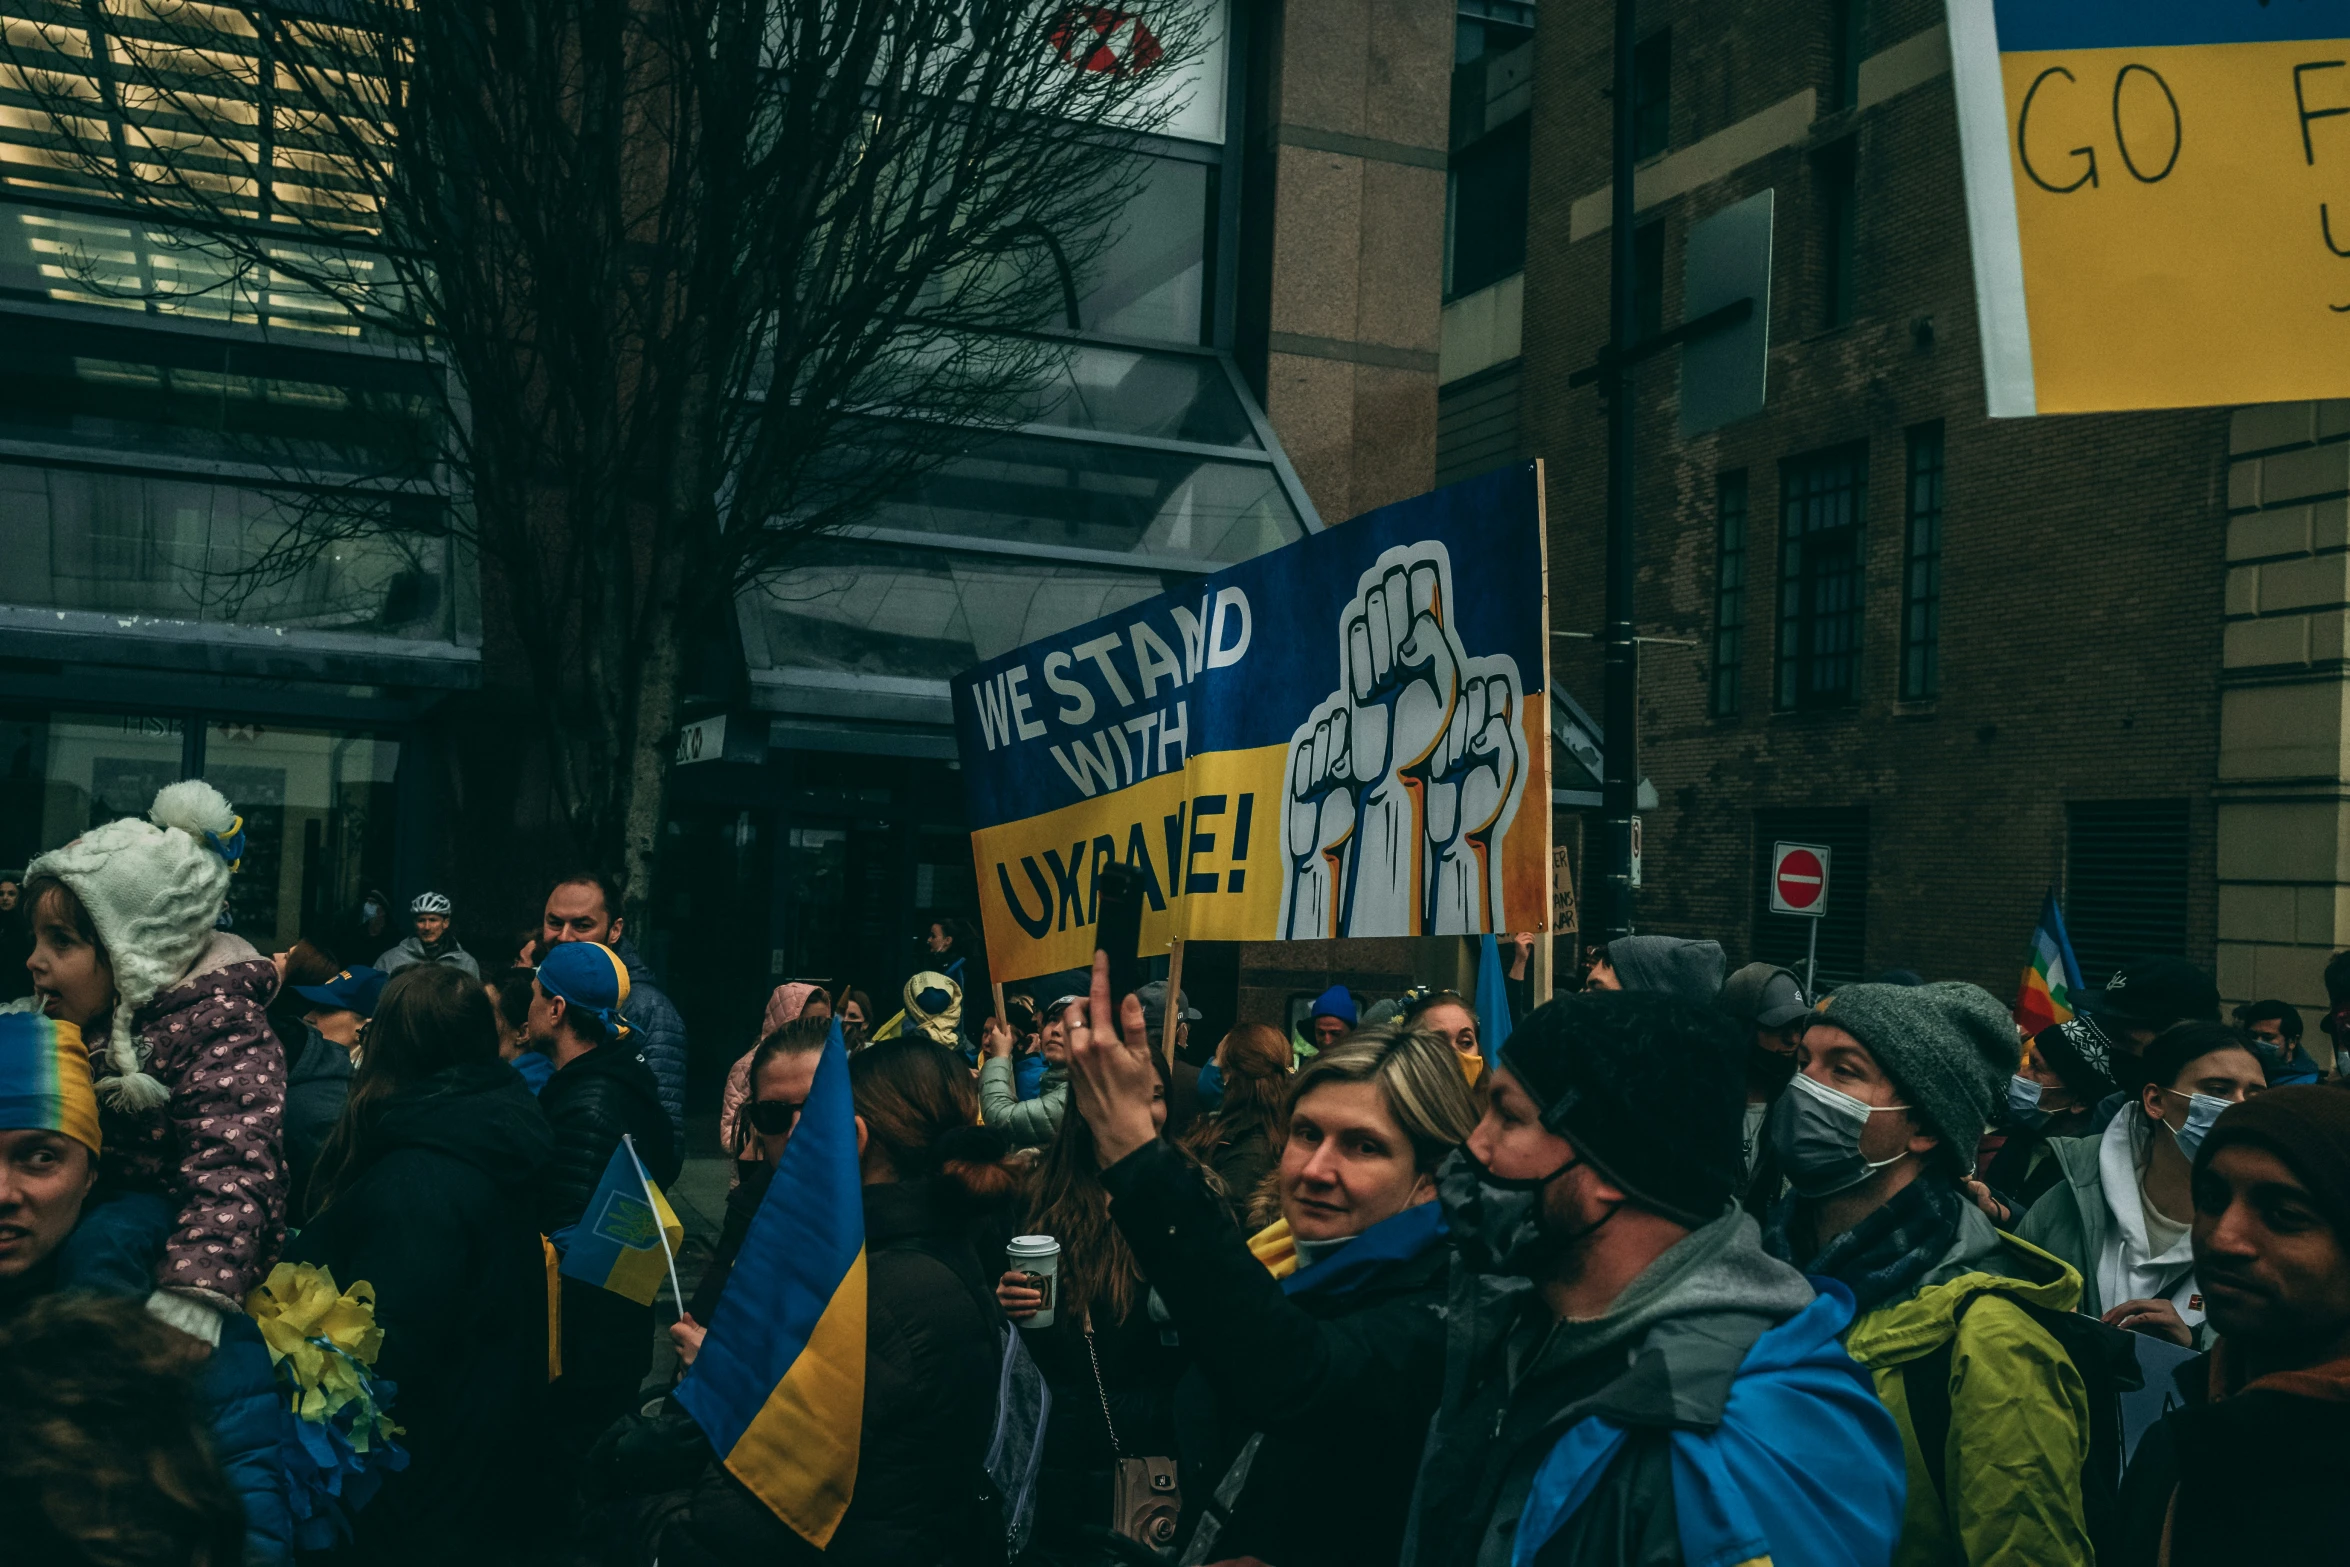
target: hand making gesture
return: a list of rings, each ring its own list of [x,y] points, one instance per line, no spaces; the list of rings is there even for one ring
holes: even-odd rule
[[[1147,1034],[1142,1002],[1132,994],[1118,999],[1115,1015],[1109,989],[1107,954],[1095,952],[1085,1021],[1070,1026],[1069,1060],[1073,1102],[1094,1134],[1101,1166],[1106,1168],[1156,1139],[1152,1107],[1160,1082]]]

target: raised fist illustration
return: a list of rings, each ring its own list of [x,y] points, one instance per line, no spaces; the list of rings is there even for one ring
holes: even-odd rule
[[[1487,871],[1486,850],[1509,826],[1525,767],[1516,727],[1518,678],[1508,657],[1468,658],[1454,623],[1448,552],[1433,541],[1388,550],[1362,578],[1338,625],[1342,687],[1314,709],[1292,736],[1283,822],[1288,858],[1283,934],[1290,937],[1399,935],[1488,929],[1498,918],[1499,888]]]

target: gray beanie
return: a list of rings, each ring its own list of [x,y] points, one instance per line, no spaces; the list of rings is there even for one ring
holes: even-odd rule
[[[2020,1038],[2007,1008],[1978,985],[1946,980],[1919,986],[1867,983],[1842,986],[1822,1003],[1816,1021],[1845,1030],[1869,1050],[1953,1162],[1971,1169],[1977,1143],[2022,1059]]]
[[[1651,935],[1620,938],[1608,943],[1605,954],[1623,990],[1664,995],[1699,1005],[1711,1004],[1721,992],[1726,960],[1719,942]]]

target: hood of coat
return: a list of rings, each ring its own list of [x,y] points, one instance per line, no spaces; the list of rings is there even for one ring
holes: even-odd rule
[[[144,1032],[169,1016],[232,997],[249,998],[256,1007],[265,1007],[278,992],[279,981],[275,965],[240,936],[217,930],[186,975],[159,993],[134,1015],[134,1026]]]
[[[1955,1335],[1960,1304],[1975,1294],[1998,1293],[2016,1301],[2060,1312],[2076,1311],[2083,1291],[2080,1273],[2051,1253],[1997,1230],[1981,1210],[1969,1203],[1952,1246],[1915,1293],[1860,1315],[1846,1335],[1846,1348],[1856,1361],[1870,1368],[1899,1365],[1931,1351]]]
[[[401,1149],[417,1149],[443,1154],[473,1166],[503,1185],[527,1182],[551,1155],[554,1135],[528,1089],[504,1061],[494,1058],[455,1065],[389,1097],[371,1118],[365,1141],[369,1165]]]
[[[350,1079],[354,1072],[349,1049],[326,1038],[312,1025],[305,1022],[303,1039],[290,1064],[287,1081],[288,1090],[315,1082]]]

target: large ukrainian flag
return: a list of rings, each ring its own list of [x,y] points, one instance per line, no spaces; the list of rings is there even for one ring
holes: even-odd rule
[[[676,1395],[733,1474],[811,1545],[825,1548],[853,1497],[861,1436],[866,1347],[867,1275],[856,1133],[844,1041],[836,1018],[807,1100],[739,1253],[702,1348]]]

